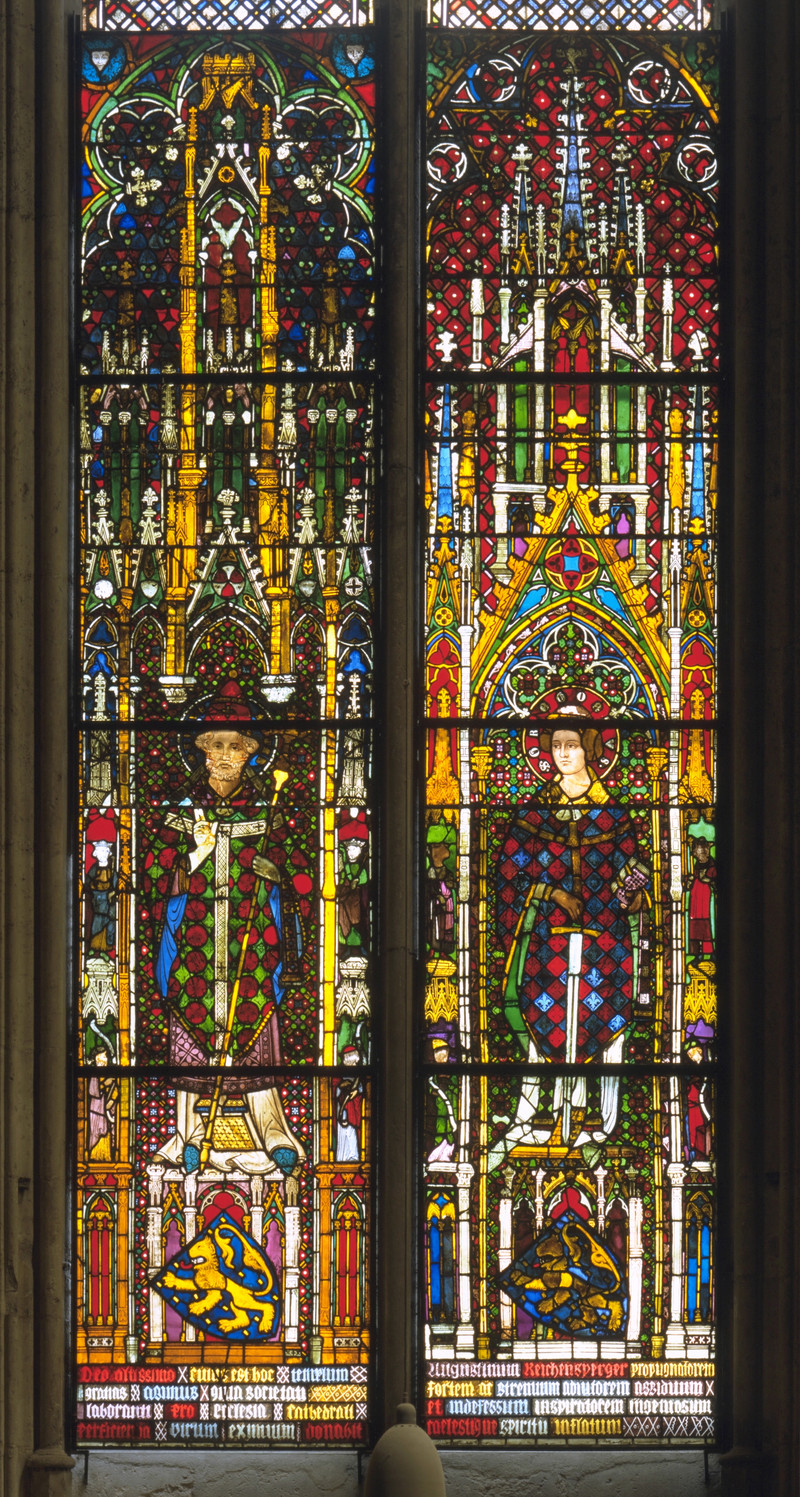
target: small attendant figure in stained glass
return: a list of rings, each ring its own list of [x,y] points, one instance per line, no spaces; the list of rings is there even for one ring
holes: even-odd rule
[[[528,806],[520,807],[508,831],[500,860],[498,883],[498,927],[506,955],[504,1002],[506,1016],[533,1066],[544,1061],[559,1066],[619,1064],[632,1015],[634,966],[631,920],[641,908],[648,871],[640,859],[631,818],[623,806],[613,804],[594,767],[602,753],[601,731],[566,711],[562,720],[539,735],[541,747],[552,757],[555,777]],[[552,1113],[539,1115],[541,1084],[538,1077],[524,1079],[514,1120],[490,1156],[493,1167],[514,1147],[556,1143],[574,1148],[606,1140],[616,1127],[620,1080],[608,1075],[601,1077],[599,1117],[589,1117],[587,1075],[557,1073],[552,1090]]]
[[[688,948],[690,956],[698,958],[714,957],[716,863],[706,836],[697,836],[691,842],[692,868],[688,899]]]
[[[206,760],[191,776],[176,807],[157,819],[148,860],[151,896],[159,902],[160,928],[154,963],[155,982],[169,1012],[169,1063],[186,1068],[194,1065],[219,1068],[217,1080],[191,1079],[176,1090],[176,1131],[156,1156],[191,1172],[203,1165],[261,1175],[277,1167],[288,1175],[304,1157],[304,1149],[287,1122],[278,1085],[265,1085],[264,1073],[282,1062],[278,1012],[285,988],[287,960],[283,941],[295,938],[296,922],[284,922],[280,872],[269,855],[269,841],[282,823],[271,786],[250,762],[260,746],[238,683],[228,682],[206,712],[210,721],[231,724],[206,730],[195,739]],[[226,1065],[254,1068],[253,1083],[242,1077],[221,1081]]]
[[[369,875],[368,870],[368,831],[364,813],[356,808],[347,812],[339,828],[339,877],[337,891],[339,927],[342,945],[366,954],[368,944]]]
[[[426,1115],[426,1141],[428,1162],[432,1164],[452,1162],[456,1151],[458,1128],[458,1078],[444,1069],[450,1061],[450,1046],[447,1033],[443,1030],[432,1035],[432,1052],[434,1063],[441,1068],[441,1074],[429,1076]]]
[[[427,945],[430,953],[452,953],[455,946],[455,829],[443,823],[437,823],[429,827],[427,837]]]
[[[689,1076],[686,1085],[686,1097],[684,1121],[684,1157],[689,1165],[711,1159],[712,1143],[712,1083],[706,1075]],[[685,1053],[691,1063],[699,1067],[707,1062],[709,1048],[714,1038],[714,1029],[701,1018],[687,1026]]]
[[[105,1074],[109,1059],[109,1051],[100,1045],[94,1053],[94,1065],[98,1068],[97,1073],[91,1076],[88,1083],[88,1155],[90,1159],[110,1161],[114,1156],[116,1145],[116,1124],[119,1095],[119,1082],[116,1077]]]
[[[359,1074],[337,1082],[335,1093],[336,1126],[335,1157],[337,1162],[357,1162],[361,1156],[360,1140],[363,1109],[363,1082]],[[358,1066],[360,1058],[356,1046],[347,1045],[342,1052],[342,1063],[349,1067]]]
[[[86,875],[91,915],[89,946],[91,951],[105,953],[113,951],[115,946],[116,924],[117,877],[113,859],[114,847],[110,841],[100,838],[92,844],[94,860]]]

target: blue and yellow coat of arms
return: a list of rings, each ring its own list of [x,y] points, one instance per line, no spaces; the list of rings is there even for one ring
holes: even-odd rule
[[[628,1286],[623,1270],[608,1246],[576,1213],[568,1208],[557,1221],[551,1223],[528,1250],[498,1276],[500,1287],[512,1301],[542,1326],[558,1334],[574,1337],[624,1337],[628,1311]]]
[[[275,1338],[280,1326],[280,1296],[277,1273],[262,1249],[227,1213],[221,1212],[201,1233],[179,1251],[153,1278],[151,1286],[179,1316],[206,1334],[225,1340],[255,1342]]]

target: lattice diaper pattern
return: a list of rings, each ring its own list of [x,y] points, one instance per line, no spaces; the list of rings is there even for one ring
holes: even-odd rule
[[[703,29],[711,24],[711,6],[703,0],[487,0],[429,0],[429,24],[454,28],[471,27],[521,29],[563,29],[574,30],[592,27],[600,29]]]
[[[372,20],[372,0],[92,0],[83,7],[83,29],[155,30],[183,28],[192,30],[281,27],[333,27],[365,24]]]

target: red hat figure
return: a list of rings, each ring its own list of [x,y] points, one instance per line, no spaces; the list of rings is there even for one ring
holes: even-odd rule
[[[227,680],[204,708],[203,727],[194,740],[205,757],[152,832],[154,876],[144,890],[150,902],[149,929],[160,932],[152,971],[156,989],[169,1013],[170,1062],[183,1066],[183,1084],[175,1088],[175,1132],[158,1150],[157,1158],[190,1173],[207,1168],[248,1174],[291,1173],[306,1155],[284,1112],[280,1089],[269,1074],[282,1064],[280,1009],[290,969],[296,970],[300,952],[296,922],[284,920],[281,870],[272,860],[276,853],[275,835],[283,821],[276,799],[288,775],[283,767],[273,766],[274,791],[248,763],[263,741],[251,727],[252,712],[237,680]],[[241,1069],[238,1077],[222,1079],[226,1063]],[[213,1082],[203,1079],[199,1068],[215,1068]],[[211,1087],[211,1107],[202,1110],[200,1103]]]
[[[369,835],[365,817],[361,816],[346,815],[339,829],[339,837],[342,842],[367,842]]]
[[[215,737],[222,733],[235,732],[238,724],[251,723],[252,713],[238,682],[229,679],[220,689],[217,695],[210,703],[205,714],[206,721],[216,724],[216,729],[208,729],[198,735],[195,741],[198,747],[206,751]],[[260,738],[251,733],[240,732],[242,744],[248,755],[254,753],[260,744]],[[223,727],[222,724],[230,724],[230,728]]]
[[[215,722],[228,721],[252,721],[252,715],[249,705],[244,696],[241,687],[237,681],[231,679],[222,685],[217,695],[211,702],[205,714],[206,720]]]

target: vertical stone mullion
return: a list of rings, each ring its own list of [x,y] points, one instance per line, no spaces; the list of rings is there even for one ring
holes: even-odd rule
[[[764,1401],[765,1443],[772,1452],[779,1491],[796,1492],[800,1478],[800,1428],[798,1424],[798,1329],[800,1254],[797,1229],[800,1219],[797,1060],[800,1047],[797,914],[796,901],[798,834],[797,668],[798,578],[797,465],[800,452],[797,435],[799,304],[798,299],[798,138],[800,31],[796,5],[778,4],[766,35],[765,93],[767,102],[765,235],[768,270],[765,276],[765,336],[767,353],[765,474],[768,526],[765,553],[765,658],[767,662],[764,847],[765,992],[779,995],[777,1028],[767,1027],[764,1080],[764,1227],[764,1383],[774,1382],[775,1394]],[[778,428],[775,448],[770,435],[776,417]]]
[[[2,678],[2,725],[0,731],[3,957],[0,973],[0,1036],[2,1043],[1,1163],[2,1167],[2,1314],[0,1332],[4,1491],[17,1496],[27,1460],[33,1491],[55,1491],[72,1464],[62,1447],[66,1294],[64,1281],[66,1177],[65,1036],[66,785],[63,769],[65,746],[67,615],[58,606],[66,598],[68,551],[66,532],[69,385],[66,289],[70,272],[66,143],[68,139],[67,45],[62,0],[5,0],[0,7],[2,58],[0,299],[2,399],[0,405],[0,674]]]
[[[723,1489],[736,1497],[786,1497],[798,1489],[798,1436],[798,1154],[797,883],[797,561],[797,264],[798,260],[797,19],[794,0],[735,0],[732,83],[728,105],[732,114],[730,319],[733,374],[729,419],[729,491],[732,497],[733,541],[729,572],[729,787],[728,974],[730,1034],[722,1144],[727,1160],[727,1208],[721,1225],[731,1278],[721,1314],[729,1351],[729,1452],[723,1458]]]
[[[2,712],[0,735],[0,789],[4,862],[2,898],[3,944],[0,1034],[2,1038],[4,1085],[2,1115],[3,1277],[2,1336],[5,1439],[3,1473],[7,1489],[16,1493],[32,1439],[34,1286],[32,1273],[33,1199],[33,958],[35,930],[32,860],[34,833],[33,785],[30,774],[33,746],[33,554],[34,470],[33,414],[35,375],[34,67],[35,63],[33,14],[24,0],[6,0],[3,9],[3,102],[5,134],[2,242],[4,293],[2,304],[3,443],[0,464],[0,540]]]
[[[764,697],[763,822],[764,924],[763,1187],[763,1365],[764,1369],[763,1444],[771,1453],[777,1491],[797,1491],[797,1354],[795,1306],[798,1295],[797,1075],[793,1063],[797,1051],[798,947],[794,922],[798,805],[795,787],[798,759],[794,726],[798,682],[792,626],[796,621],[797,520],[797,444],[795,423],[797,340],[797,161],[793,123],[798,109],[796,5],[781,3],[766,7],[764,89],[764,216],[765,258],[763,335],[766,349],[764,432]]]
[[[378,748],[378,793],[381,798],[380,875],[379,1081],[380,1087],[377,1140],[377,1251],[378,1417],[382,1429],[393,1423],[396,1404],[413,1393],[415,1377],[415,1201],[413,1153],[415,920],[416,800],[415,738],[416,686],[416,560],[415,527],[417,382],[416,365],[419,242],[418,185],[417,64],[424,10],[418,0],[375,0],[378,47],[378,185],[381,244],[380,373],[382,389],[382,546],[380,686]]]
[[[36,711],[35,762],[35,908],[40,939],[35,940],[36,1027],[34,1092],[36,1109],[34,1226],[35,1328],[34,1364],[36,1384],[34,1442],[40,1454],[34,1469],[44,1473],[38,1485],[63,1482],[64,1419],[67,1239],[66,1204],[69,1199],[67,1172],[68,1103],[66,1046],[68,1003],[68,829],[69,681],[70,445],[69,318],[72,253],[69,229],[71,196],[69,50],[68,13],[77,9],[72,0],[36,0],[37,41],[36,174],[37,275],[36,404],[35,641],[36,707],[46,703],[46,711]],[[56,1452],[50,1465],[42,1453]]]
[[[727,693],[731,741],[722,747],[728,756],[727,838],[730,860],[729,946],[722,959],[729,984],[729,1061],[725,1071],[721,1115],[727,1208],[720,1221],[723,1261],[730,1264],[730,1280],[722,1315],[723,1380],[729,1423],[725,1441],[743,1457],[728,1458],[724,1478],[732,1485],[750,1478],[757,1457],[760,1392],[760,1278],[758,1230],[755,1225],[760,1172],[758,1135],[748,1109],[737,1108],[732,1099],[753,1089],[761,1036],[750,998],[760,965],[761,919],[758,898],[738,893],[748,887],[748,874],[760,861],[759,816],[748,815],[747,786],[761,781],[762,733],[760,717],[748,725],[753,671],[758,658],[760,626],[757,594],[752,582],[760,570],[759,502],[752,502],[760,484],[762,352],[758,332],[763,261],[756,228],[762,219],[761,172],[743,169],[745,158],[754,163],[760,150],[760,65],[761,35],[756,8],[747,0],[733,11],[733,62],[730,95],[733,117],[728,123],[734,154],[730,185],[729,351],[736,376],[733,410],[722,409],[728,432],[728,480],[732,495],[732,540],[728,573],[731,599],[729,622]],[[748,410],[749,421],[740,420],[741,410]]]

